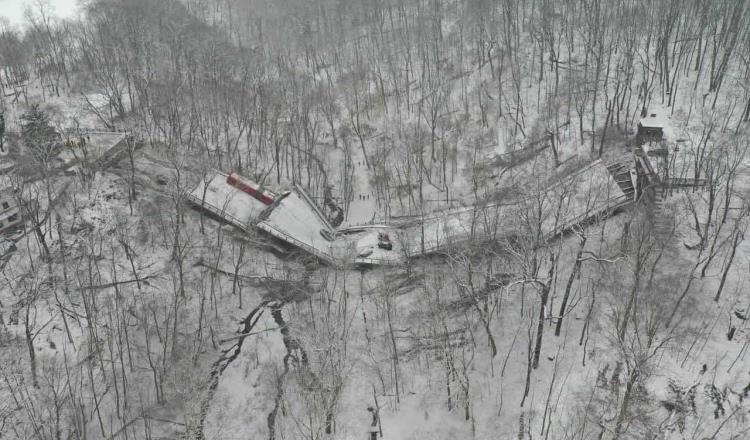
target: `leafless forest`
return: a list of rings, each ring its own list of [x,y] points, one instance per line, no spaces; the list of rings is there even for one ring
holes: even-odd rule
[[[248,439],[737,440],[750,438],[750,240],[745,242],[750,216],[750,0],[81,0],[77,14],[61,20],[46,0],[30,0],[22,24],[3,20],[0,6],[0,439]],[[209,191],[232,194],[220,207]]]

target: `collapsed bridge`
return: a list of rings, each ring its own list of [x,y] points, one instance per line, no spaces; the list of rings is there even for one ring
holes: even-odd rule
[[[637,168],[624,162],[608,164],[598,159],[570,174],[545,183],[540,189],[513,200],[491,203],[479,202],[475,205],[418,216],[408,225],[373,224],[335,229],[303,188],[298,185],[279,195],[235,173],[226,174],[218,172],[202,180],[186,197],[191,204],[246,232],[259,229],[334,266],[361,265],[399,265],[411,258],[437,253],[471,242],[491,241],[519,234],[536,235],[539,240],[551,240],[579,226],[598,221],[634,202],[637,197]]]

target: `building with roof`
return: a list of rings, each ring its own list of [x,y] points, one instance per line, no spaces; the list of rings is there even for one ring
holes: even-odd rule
[[[10,231],[22,225],[22,218],[13,187],[6,187],[0,190],[0,234]]]
[[[668,122],[662,112],[655,111],[640,119],[638,124],[637,137],[636,137],[638,146],[642,146],[647,143],[660,143],[664,138],[664,132]]]

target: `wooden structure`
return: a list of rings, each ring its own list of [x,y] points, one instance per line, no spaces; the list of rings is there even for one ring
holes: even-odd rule
[[[648,143],[657,143],[662,141],[664,137],[664,129],[666,124],[663,117],[657,113],[651,113],[639,121],[638,126],[637,136],[636,138],[638,147]]]
[[[16,198],[14,189],[11,187],[7,187],[0,190],[0,234],[4,233],[10,230],[14,229],[22,224],[22,218]]]

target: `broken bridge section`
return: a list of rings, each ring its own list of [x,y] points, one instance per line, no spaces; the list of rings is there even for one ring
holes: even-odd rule
[[[536,202],[544,206],[538,222],[542,238],[550,240],[558,237],[575,227],[605,218],[634,200],[634,186],[629,182],[628,169],[623,166],[611,169],[599,159],[570,174],[549,183],[539,192],[520,199],[501,203],[486,203],[424,215],[408,225],[397,226],[385,224],[364,225],[336,230],[307,193],[299,185],[280,195],[267,191],[257,184],[234,174],[229,175],[218,173],[201,181],[186,197],[193,205],[247,232],[256,228],[333,266],[362,265],[399,265],[412,258],[436,253],[474,241],[487,242],[519,234],[522,229],[519,220]],[[254,191],[246,191],[231,182],[233,176]],[[256,194],[270,194],[272,198],[265,201]]]
[[[303,250],[332,265],[340,264],[334,249],[336,232],[324,215],[301,187],[295,186],[293,190],[278,199],[270,209],[264,213],[256,226],[260,229],[279,239]]]
[[[229,175],[217,172],[211,176],[207,176],[201,180],[195,188],[186,195],[187,200],[197,208],[207,212],[246,232],[251,231],[257,218],[268,206],[257,198],[251,196],[239,188],[228,183]]]

